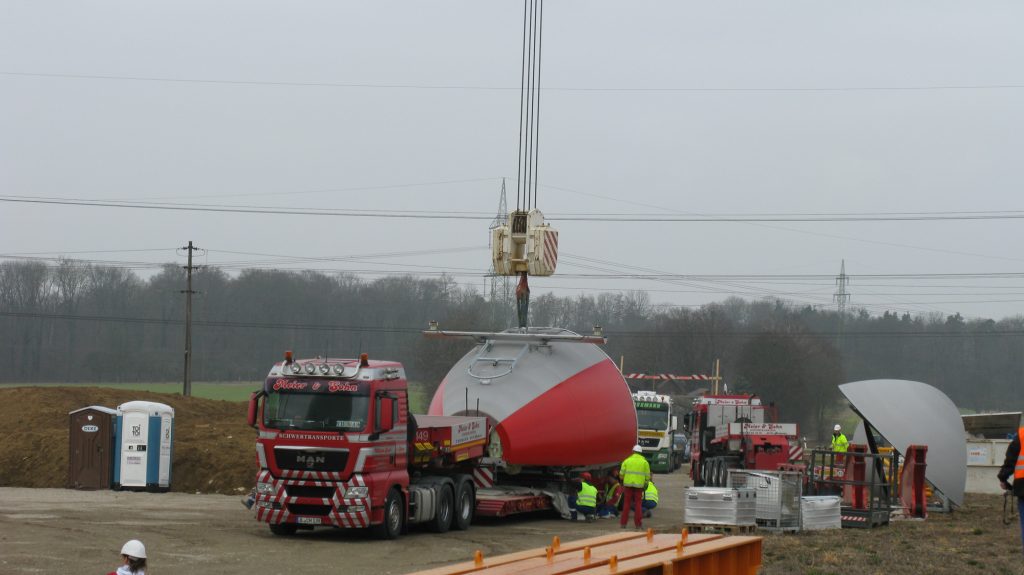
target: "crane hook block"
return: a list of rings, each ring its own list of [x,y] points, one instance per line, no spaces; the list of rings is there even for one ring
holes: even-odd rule
[[[523,272],[535,276],[549,276],[555,273],[558,254],[558,231],[544,222],[542,211],[535,209],[528,211],[513,211],[509,213],[507,223],[492,228],[491,233],[492,259],[495,273],[504,276],[515,276]]]

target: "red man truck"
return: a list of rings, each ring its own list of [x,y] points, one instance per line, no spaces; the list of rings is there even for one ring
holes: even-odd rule
[[[257,519],[267,523],[274,534],[290,535],[301,529],[322,526],[369,529],[382,538],[396,538],[412,524],[424,524],[434,532],[469,528],[474,514],[496,516],[552,508],[568,516],[565,496],[572,493],[570,480],[584,469],[598,471],[618,464],[636,440],[636,420],[628,388],[612,362],[587,338],[560,329],[537,334],[478,334],[481,343],[463,359],[474,369],[458,363],[439,388],[428,415],[410,415],[406,374],[400,362],[369,360],[365,353],[358,359],[295,359],[290,352],[270,370],[262,390],[250,397],[248,423],[259,431],[256,446],[258,469],[254,507]],[[482,376],[483,365],[503,364],[493,356],[505,345],[521,346],[516,360]],[[581,424],[575,415],[581,406],[599,416],[608,415],[614,425]],[[480,361],[482,348],[490,359]],[[556,373],[542,373],[541,365]]]
[[[268,523],[275,534],[289,535],[304,527],[329,526],[344,528],[370,528],[381,538],[396,538],[409,523],[426,523],[434,532],[468,528],[474,512],[475,492],[472,475],[474,461],[483,455],[488,433],[486,417],[409,416],[406,377],[401,363],[369,360],[365,354],[358,360],[294,360],[289,352],[284,362],[274,365],[261,392],[254,393],[249,405],[249,423],[259,430],[256,448],[259,466],[254,507],[258,519]]]

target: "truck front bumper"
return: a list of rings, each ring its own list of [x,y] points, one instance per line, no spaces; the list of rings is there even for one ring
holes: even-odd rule
[[[345,498],[346,493],[353,487],[366,487],[361,477],[355,474],[349,481],[320,480],[318,472],[296,473],[296,478],[274,478],[269,471],[264,470],[257,475],[258,486],[254,507],[257,520],[271,524],[290,524],[314,526],[320,525],[342,528],[363,528],[369,526],[372,509],[369,495],[365,497]]]

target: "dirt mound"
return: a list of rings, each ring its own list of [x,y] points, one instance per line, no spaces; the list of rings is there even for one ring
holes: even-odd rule
[[[127,401],[142,400],[167,404],[175,409],[175,421],[172,469],[172,491],[232,494],[249,490],[255,479],[255,431],[246,425],[246,404],[242,403],[129,390],[70,386],[66,387],[23,387],[0,389],[0,486],[41,487],[65,487],[68,468],[69,412],[86,406],[99,405],[113,408]]]

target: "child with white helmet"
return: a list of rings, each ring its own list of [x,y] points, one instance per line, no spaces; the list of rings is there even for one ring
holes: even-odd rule
[[[123,564],[115,571],[107,575],[145,575],[146,561],[147,556],[145,547],[141,541],[135,539],[127,541],[122,547],[121,554]]]

